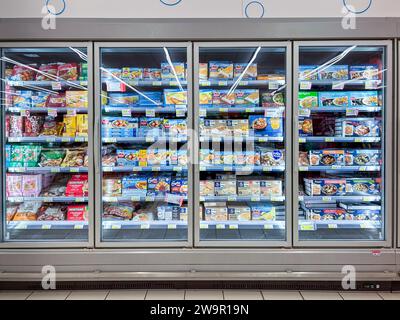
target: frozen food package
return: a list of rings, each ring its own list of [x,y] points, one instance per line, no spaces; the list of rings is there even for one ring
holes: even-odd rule
[[[228,220],[233,221],[250,221],[251,219],[251,210],[249,206],[243,205],[228,205],[227,208],[228,216]]]
[[[256,106],[258,107],[260,103],[260,94],[258,89],[237,89],[234,91],[235,97],[235,104],[238,105],[245,105]]]
[[[37,219],[37,215],[36,217],[38,211],[42,205],[42,203],[41,202],[31,201],[26,201],[22,203],[21,203],[16,212],[13,218],[13,221],[34,221]]]
[[[121,76],[124,80],[128,80],[143,79],[143,68],[131,67],[123,67]]]
[[[266,147],[259,146],[255,149],[259,154],[260,159],[260,163],[261,165],[272,166],[284,166],[285,164],[285,151],[283,150]]]
[[[22,182],[22,192],[24,197],[38,197],[40,194],[42,190],[42,175],[40,174],[34,174],[30,175],[23,175]]]
[[[65,219],[66,211],[66,207],[65,206],[53,205],[43,205],[39,210],[37,214],[37,220],[40,221],[64,221]]]
[[[147,151],[147,162],[149,166],[156,165],[167,165],[168,161],[168,156],[169,152],[165,149],[161,148],[149,148]]]
[[[233,63],[228,61],[209,61],[209,78],[212,79],[233,79],[234,75],[234,70]]]
[[[170,63],[164,62],[162,63],[161,64],[161,78],[164,80],[176,80],[177,77],[180,80],[184,80],[186,77],[186,71],[185,64],[180,62],[172,63],[172,66]]]
[[[187,177],[173,177],[175,178],[171,178],[170,187],[171,185],[171,192],[172,194],[176,194],[184,196],[186,196],[188,192],[188,184]]]
[[[40,136],[61,136],[64,129],[64,125],[62,122],[58,122],[54,120],[55,119],[51,117],[47,117],[43,125],[43,129],[40,134]]]
[[[9,152],[8,165],[11,167],[36,167],[39,160],[39,156],[41,152],[41,145],[28,145],[16,144],[11,146],[10,147]]]
[[[117,163],[118,166],[138,166],[139,164],[139,150],[133,149],[117,149],[116,153]]]
[[[66,107],[79,108],[87,108],[88,106],[88,91],[66,91],[65,93],[66,103]]]
[[[304,81],[317,80],[318,78],[318,72],[315,70],[320,66],[316,65],[300,65],[299,68],[299,80]]]
[[[266,91],[268,92],[262,92],[261,95],[261,103],[262,107],[270,108],[273,107],[284,107],[285,105],[285,94],[282,92],[270,91]]]
[[[199,63],[199,80],[208,80],[208,63]]]
[[[261,164],[260,153],[258,150],[254,151],[255,150],[245,150],[247,151],[243,151],[245,158],[245,164],[248,165],[253,166],[253,165],[257,166]]]
[[[236,93],[232,92],[230,94],[228,90],[213,90],[212,97],[212,104],[215,105],[234,105],[235,103],[235,94]]]
[[[307,218],[310,220],[318,221],[335,220],[344,220],[346,211],[342,209],[338,208],[334,208],[336,209],[311,209],[307,211]]]
[[[187,91],[183,91],[178,89],[164,89],[164,104],[165,106],[182,105],[187,105],[188,101],[187,96]]]
[[[260,195],[265,197],[274,196],[282,196],[283,194],[282,180],[261,180],[260,182],[259,180],[260,186]]]
[[[64,79],[62,80],[74,81],[78,80],[78,64],[76,63],[65,63],[59,65],[57,74],[59,78]]]
[[[24,117],[22,116],[8,115],[9,123],[9,132],[8,136],[11,137],[21,137],[23,136],[24,128]]]
[[[276,208],[270,204],[253,204],[249,207],[251,208],[251,212],[252,220],[258,220],[275,221],[276,219]]]
[[[205,203],[204,215],[206,221],[227,221],[228,219],[228,210],[226,206],[208,206],[208,203]]]
[[[161,69],[159,68],[144,68],[143,71],[143,79],[148,80],[161,80]]]
[[[147,183],[147,195],[150,196],[156,196],[163,195],[170,192],[171,176],[169,175],[163,174],[159,174],[161,175],[155,175],[148,178]]]
[[[107,177],[102,180],[102,185],[103,195],[106,196],[120,196],[122,193],[122,181],[120,178],[114,177]]]
[[[77,128],[77,116],[75,115],[64,115],[63,118],[64,129],[63,134],[64,137],[74,137],[76,136]]]
[[[199,104],[202,105],[212,105],[213,103],[213,90],[204,89],[200,89],[199,92]]]
[[[42,174],[42,189],[48,188],[54,181],[56,177],[56,174],[52,173],[46,173]]]
[[[70,221],[88,221],[88,206],[86,205],[68,205],[67,210],[67,220]]]
[[[201,180],[200,183],[200,196],[213,196],[215,195],[214,182],[213,180]]]
[[[22,197],[23,195],[23,190],[22,188],[23,184],[23,176],[21,175],[15,174],[11,174],[7,173],[6,176],[6,196],[9,197]]]
[[[234,66],[234,78],[238,78],[243,74],[242,80],[256,80],[258,75],[257,70],[257,64],[255,63],[250,64],[246,63],[235,63]],[[246,72],[243,71],[247,70],[246,71]]]
[[[122,179],[122,194],[126,195],[139,196],[146,196],[147,194],[147,178],[146,176],[134,175],[127,175],[129,176],[124,176]]]
[[[260,196],[261,192],[260,185],[260,181],[256,180],[242,179],[237,181],[237,194],[240,196]]]
[[[381,122],[379,119],[371,118],[338,118],[335,122],[335,136],[362,137],[380,137],[380,132]]]
[[[115,219],[116,220],[131,220],[133,216],[133,213],[135,209],[133,205],[129,203],[120,203],[118,204],[105,204],[103,208],[103,218],[107,220],[109,219],[111,220]]]
[[[305,118],[303,119],[299,119],[298,125],[299,135],[300,137],[307,136],[313,136],[313,119],[311,118]]]
[[[52,184],[47,188],[43,191],[42,196],[47,197],[58,197],[63,196],[65,195],[66,185],[67,182],[65,181],[58,181]]]
[[[336,165],[341,166],[345,165],[345,152],[342,148],[342,150],[338,149],[326,149],[324,150],[310,150],[309,153],[309,161],[311,166],[331,166]]]
[[[155,137],[164,136],[164,118],[158,117],[141,117],[139,121],[139,135],[145,137]]]
[[[249,118],[250,129],[254,130],[253,131],[255,136],[279,137],[283,137],[283,118],[274,118],[262,116],[252,115]]]
[[[46,107],[51,108],[62,108],[66,107],[66,98],[65,93],[56,93],[58,94],[51,93],[53,94],[49,94],[46,104]]]
[[[14,216],[18,209],[19,205],[17,204],[8,204],[6,208],[6,221],[8,222],[13,220]]]
[[[310,196],[340,196],[346,194],[346,179],[322,179],[324,178],[318,179],[309,179],[305,178],[304,180],[305,190],[306,194]]]
[[[34,81],[35,79],[36,74],[34,70],[37,66],[34,64],[30,64],[32,65],[26,66],[14,65],[12,73],[10,80],[15,81]]]
[[[25,116],[24,119],[24,136],[27,137],[35,137],[39,136],[42,130],[44,121],[44,117],[42,116]]]
[[[218,196],[227,196],[236,195],[237,193],[236,180],[220,180],[218,181],[214,181],[214,185],[215,195]]]
[[[58,64],[56,63],[51,63],[49,64],[41,64],[39,68],[40,73],[39,71],[36,75],[36,81],[56,81],[57,77],[58,69]]]
[[[163,126],[165,130],[166,135],[167,135],[171,137],[186,137],[187,135],[187,124],[186,119],[164,119],[163,124]]]
[[[365,80],[378,80],[379,78],[380,70],[379,72],[379,67],[380,66],[371,64],[372,65],[354,65],[349,67],[349,69],[350,79]]]
[[[345,150],[345,164],[349,166],[377,166],[382,164],[382,155],[380,150],[364,149],[362,150]]]
[[[13,94],[12,95],[13,103],[13,107],[20,108],[31,108],[32,106],[32,100],[33,92],[31,91],[17,91]]]
[[[148,91],[144,92],[141,92],[144,94],[139,96],[139,104],[140,106],[149,107],[162,107],[165,99],[163,99],[163,95],[161,92],[157,91]],[[186,93],[183,95],[187,95]]]
[[[348,93],[349,95],[350,103],[350,107],[375,107],[379,106],[381,101],[380,102],[379,96],[377,91],[352,91]]]
[[[349,96],[348,92],[319,92],[319,105],[322,107],[327,107],[331,106],[334,107],[348,107],[349,105]]]
[[[108,80],[106,79],[112,80],[116,80],[112,75],[120,79],[121,77],[121,73],[122,73],[121,69],[117,68],[104,68],[108,71],[107,72],[103,70],[102,69],[101,75],[103,80]]]
[[[76,136],[88,137],[88,115],[86,114],[77,114],[76,117],[77,127]]]
[[[380,184],[378,180],[379,179],[369,178],[346,178],[346,193],[352,195],[379,195],[380,193]]]
[[[349,78],[349,66],[347,65],[332,65],[327,67],[321,68],[318,72],[318,78],[321,80],[348,80]]]
[[[61,162],[61,167],[83,167],[84,162],[84,158],[86,154],[86,149],[67,149],[66,152],[65,157],[62,163]]]
[[[139,95],[134,93],[109,93],[108,97],[109,105],[115,107],[128,107],[135,106],[139,104]]]
[[[33,94],[31,98],[32,102],[32,108],[45,108],[49,97],[49,93],[43,92],[38,92],[34,94]]]
[[[307,151],[299,151],[299,156],[298,165],[301,166],[309,166],[310,164],[309,159],[309,155]]]
[[[68,180],[65,191],[65,194],[68,198],[69,196],[74,197],[84,197],[88,196],[88,188],[89,190],[88,181],[88,175],[86,174],[82,174],[78,175],[72,175],[72,177]]]

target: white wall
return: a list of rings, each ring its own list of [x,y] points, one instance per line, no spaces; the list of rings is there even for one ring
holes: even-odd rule
[[[100,18],[239,18],[243,17],[242,5],[244,0],[181,0],[180,4],[170,7],[161,4],[160,0],[48,0],[57,9],[61,7],[62,1],[66,2],[66,11],[59,17]],[[259,0],[265,4],[265,17],[281,18],[290,17],[337,17],[342,15],[343,0]],[[0,18],[18,18],[39,17],[46,0],[0,0]],[[372,5],[369,10],[360,16],[367,17],[400,17],[400,0],[372,0]],[[365,8],[370,0],[345,0],[349,4],[354,5],[356,9]]]

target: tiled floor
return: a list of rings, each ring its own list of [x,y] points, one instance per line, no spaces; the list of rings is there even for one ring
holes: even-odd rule
[[[110,290],[79,290],[77,291],[0,291],[0,300],[99,300],[400,300],[400,292],[343,292],[321,291],[289,291],[245,290]]]

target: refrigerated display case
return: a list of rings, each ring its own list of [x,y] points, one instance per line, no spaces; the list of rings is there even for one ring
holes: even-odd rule
[[[195,105],[194,122],[197,135],[193,153],[195,157],[194,190],[195,239],[198,246],[288,246],[290,241],[291,213],[290,189],[291,153],[288,142],[291,135],[291,120],[290,113],[291,97],[290,56],[291,46],[287,41],[277,43],[196,43],[194,49]]]
[[[191,213],[192,205],[190,183],[192,177],[189,133],[192,127],[191,106],[191,43],[98,43],[96,47],[96,130],[97,144],[96,175],[101,178],[96,182],[97,194],[98,229],[96,242],[100,246],[126,246],[183,247],[191,244]]]
[[[92,120],[91,77],[91,64],[88,59],[91,55],[91,47],[86,43],[56,43],[38,44],[25,43],[21,44],[3,44],[1,51],[1,73],[2,175],[2,218],[2,246],[11,247],[63,247],[86,247],[92,245],[92,214],[89,209],[93,206],[92,169],[93,165],[91,145],[92,130],[89,124]]]
[[[392,81],[392,47],[390,41],[374,41],[356,42],[296,42],[294,49],[294,102],[294,114],[296,126],[294,133],[294,199],[295,245],[306,246],[391,246],[390,232],[393,207],[392,195],[393,189],[393,128]]]

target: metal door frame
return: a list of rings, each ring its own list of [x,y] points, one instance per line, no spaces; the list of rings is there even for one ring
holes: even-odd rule
[[[362,41],[352,40],[336,41],[323,40],[319,41],[294,41],[293,53],[293,123],[296,129],[298,126],[298,102],[299,83],[298,79],[299,63],[299,49],[303,46],[340,46],[342,47],[355,45],[368,46],[385,46],[385,59],[387,71],[386,78],[386,94],[384,106],[384,124],[385,126],[383,147],[385,160],[384,167],[384,198],[382,203],[384,208],[385,217],[384,222],[384,240],[379,241],[347,240],[349,239],[339,240],[299,240],[298,215],[298,196],[299,174],[298,158],[299,146],[299,137],[298,130],[294,130],[293,135],[293,200],[297,200],[293,204],[293,232],[293,248],[304,247],[332,247],[336,248],[351,247],[392,247],[392,239],[393,217],[395,208],[393,200],[394,181],[393,178],[394,159],[393,142],[394,141],[393,114],[394,107],[393,102],[393,42],[390,40],[374,40]]]
[[[292,178],[291,180],[292,166],[291,161],[292,157],[291,152],[291,146],[292,128],[291,124],[292,88],[292,41],[272,42],[233,42],[194,42],[194,118],[194,128],[196,133],[196,139],[194,139],[193,153],[195,158],[194,181],[193,180],[194,190],[194,231],[195,247],[217,247],[221,248],[244,247],[254,248],[269,247],[290,247],[292,242],[291,233],[292,226],[291,207],[292,201],[291,188]],[[199,186],[200,182],[199,153],[199,125],[198,121],[199,117],[199,80],[198,76],[199,72],[199,52],[201,47],[214,48],[238,47],[243,48],[247,47],[252,48],[260,46],[264,48],[269,48],[274,47],[286,49],[286,91],[285,122],[285,157],[286,161],[285,180],[285,215],[286,219],[285,228],[286,239],[281,241],[257,240],[200,240],[200,226],[199,215],[200,209]]]
[[[94,93],[95,97],[94,101],[95,109],[94,134],[94,144],[95,152],[94,156],[96,201],[95,206],[96,217],[95,218],[95,244],[97,248],[142,248],[191,247],[193,243],[193,225],[192,221],[193,203],[193,193],[189,185],[193,179],[193,171],[190,160],[192,156],[191,149],[192,142],[189,135],[188,144],[188,197],[187,201],[188,205],[188,223],[187,227],[188,237],[186,241],[163,241],[159,240],[155,241],[143,241],[139,240],[127,241],[102,241],[102,183],[101,158],[100,153],[102,144],[101,133],[101,120],[102,114],[100,106],[101,106],[101,74],[99,70],[101,62],[101,48],[162,48],[164,47],[187,48],[187,86],[188,94],[187,117],[188,132],[191,132],[192,124],[193,105],[192,101],[192,43],[187,41],[177,42],[94,42],[94,83],[95,89]]]
[[[46,241],[21,241],[0,242],[0,249],[1,248],[92,248],[94,245],[94,172],[93,141],[93,126],[89,125],[88,130],[88,152],[89,162],[88,166],[89,190],[89,194],[88,205],[89,209],[88,226],[88,241],[54,241],[50,240]],[[60,41],[54,42],[20,42],[0,42],[0,47],[2,55],[4,49],[17,48],[53,48],[84,47],[87,49],[88,79],[87,87],[88,95],[88,124],[93,124],[93,65],[93,43],[89,41],[77,42],[64,42]],[[1,155],[2,167],[5,168],[5,159],[3,156],[3,148],[5,145],[5,136],[2,128],[1,134],[2,138]],[[3,212],[3,202],[1,202],[0,212],[1,219],[0,223],[2,231],[4,229],[3,222],[3,217],[5,213]],[[3,175],[2,178],[1,196],[3,197],[5,182]],[[0,241],[4,238],[0,237]],[[0,198],[1,201],[4,199]]]

